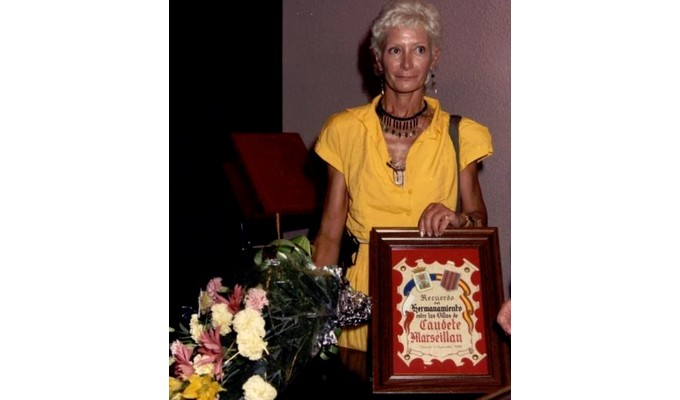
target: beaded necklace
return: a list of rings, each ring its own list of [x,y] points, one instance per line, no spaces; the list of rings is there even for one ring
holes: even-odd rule
[[[382,108],[382,97],[376,107],[376,112],[379,116],[382,128],[384,132],[389,133],[398,137],[411,137],[417,135],[418,118],[427,111],[428,107],[426,100],[422,109],[414,115],[410,117],[401,118],[390,114]]]

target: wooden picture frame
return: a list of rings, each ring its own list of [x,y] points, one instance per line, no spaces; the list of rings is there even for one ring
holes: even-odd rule
[[[373,304],[371,326],[371,367],[373,378],[372,388],[374,393],[462,393],[486,395],[510,389],[510,340],[496,323],[496,317],[504,299],[497,227],[463,228],[447,230],[441,237],[421,237],[416,228],[373,228],[370,239],[370,291]]]

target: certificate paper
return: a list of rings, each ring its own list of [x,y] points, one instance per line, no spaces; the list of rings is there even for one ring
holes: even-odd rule
[[[421,259],[410,262],[406,251],[395,251],[394,257],[407,255],[394,264],[393,271],[395,282],[401,282],[395,289],[393,296],[394,311],[400,314],[393,319],[397,346],[395,350],[395,373],[432,373],[439,374],[445,371],[460,373],[478,374],[486,371],[487,366],[485,362],[486,353],[482,335],[483,315],[479,312],[480,286],[474,281],[479,279],[477,265],[466,257],[455,257],[450,250],[440,250],[444,259],[459,258],[460,262],[449,260],[443,262],[435,261],[429,263]]]

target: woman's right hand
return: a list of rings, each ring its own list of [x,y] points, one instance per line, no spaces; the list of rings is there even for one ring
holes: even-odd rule
[[[422,213],[418,223],[418,228],[420,232],[420,236],[423,237],[426,235],[429,237],[433,236],[437,237],[441,236],[448,227],[459,227],[465,225],[466,219],[462,213],[456,213],[440,203],[430,203]]]
[[[339,256],[342,236],[344,232],[348,209],[348,194],[343,174],[328,164],[328,183],[324,206],[319,230],[315,240],[315,248],[313,256],[313,261],[318,268],[327,265],[337,265]]]

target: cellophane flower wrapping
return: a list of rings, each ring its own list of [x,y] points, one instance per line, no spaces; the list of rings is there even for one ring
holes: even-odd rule
[[[316,267],[311,260],[311,246],[305,236],[299,236],[290,240],[276,240],[258,252],[250,275],[246,282],[229,287],[222,286],[220,277],[212,279],[200,294],[197,308],[188,322],[189,328],[180,323],[178,338],[171,343],[170,399],[177,400],[192,398],[203,400],[226,399],[271,400],[295,378],[314,357],[333,352],[341,327],[366,323],[370,317],[371,302],[369,297],[352,289],[337,266]]]

